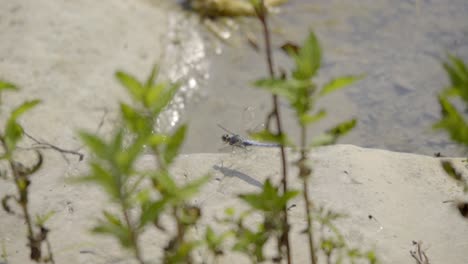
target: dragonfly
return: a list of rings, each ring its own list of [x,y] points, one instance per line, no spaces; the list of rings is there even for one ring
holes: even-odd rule
[[[217,125],[226,132],[229,134],[225,134],[221,136],[222,141],[230,145],[230,146],[244,148],[252,146],[259,147],[280,147],[281,145],[277,143],[269,143],[261,142],[244,138],[239,135],[232,132],[225,128],[219,124]]]

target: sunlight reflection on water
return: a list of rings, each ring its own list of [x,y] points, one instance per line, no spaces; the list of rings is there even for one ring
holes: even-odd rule
[[[198,30],[196,21],[194,21],[195,17],[189,18],[185,15],[181,13],[175,14],[168,16],[169,24],[166,47],[163,60],[164,69],[162,69],[164,76],[172,82],[178,82],[180,86],[179,90],[168,107],[161,115],[157,121],[156,131],[162,131],[167,132],[174,128],[180,121],[186,107],[187,102],[200,93],[200,87],[205,79],[209,79],[209,62],[206,58],[205,45],[203,40]]]

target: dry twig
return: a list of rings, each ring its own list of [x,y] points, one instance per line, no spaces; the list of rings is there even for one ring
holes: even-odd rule
[[[417,264],[430,264],[429,260],[425,252],[421,247],[422,246],[422,242],[421,241],[417,242],[418,241],[413,241],[412,243],[415,248],[414,250],[410,250],[410,254],[415,260]]]

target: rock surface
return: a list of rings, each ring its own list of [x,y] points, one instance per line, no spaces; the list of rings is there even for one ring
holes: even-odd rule
[[[310,157],[314,168],[314,175],[309,185],[312,198],[316,206],[323,206],[349,216],[336,222],[348,243],[366,249],[375,249],[382,263],[413,263],[409,253],[412,241],[423,241],[423,246],[432,263],[443,263],[462,264],[466,263],[468,225],[451,204],[442,202],[463,197],[460,188],[446,176],[440,166],[440,158],[362,148],[350,145],[337,145],[316,149]],[[33,211],[42,213],[53,209],[56,213],[48,224],[52,231],[50,235],[57,263],[130,263],[130,257],[111,239],[87,233],[102,210],[110,207],[100,190],[88,186],[67,184],[64,178],[85,172],[85,163],[75,163],[68,170],[49,162],[34,178],[31,197]],[[200,238],[207,224],[214,226],[216,231],[225,228],[216,223],[215,218],[223,217],[224,207],[234,207],[239,211],[246,207],[236,196],[241,193],[259,191],[265,179],[279,180],[279,151],[271,150],[254,150],[232,154],[201,154],[181,155],[172,171],[178,182],[183,183],[208,173],[212,175],[211,179],[192,203],[203,208],[203,217],[193,234],[194,238]],[[24,235],[25,229],[18,218],[2,216],[0,220],[0,233],[11,263],[27,263],[26,241]],[[289,216],[292,226],[292,243],[294,263],[306,263],[308,257],[307,244],[304,235],[299,234],[305,225],[302,199],[298,197],[291,202],[298,205],[291,209]],[[166,242],[164,235],[151,231],[143,236],[144,257],[157,263]],[[248,263],[248,259],[238,254],[227,254],[219,263]],[[295,176],[296,170],[290,169],[290,188],[301,189],[301,185]],[[144,157],[139,164],[139,168],[148,168],[154,163],[151,157]],[[457,167],[466,175],[468,171],[462,159],[453,159]],[[1,184],[0,193],[12,192],[14,186]],[[204,252],[200,251],[194,256],[199,260],[210,260]],[[58,155],[50,155],[50,160],[63,164]]]

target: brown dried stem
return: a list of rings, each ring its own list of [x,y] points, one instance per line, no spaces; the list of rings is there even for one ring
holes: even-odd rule
[[[271,46],[271,40],[270,33],[268,25],[267,16],[268,13],[263,0],[262,0],[258,8],[256,8],[256,14],[262,25],[266,54],[268,69],[271,78],[275,77],[273,58],[272,53]],[[283,207],[283,225],[284,223],[282,238],[280,239],[282,246],[286,249],[287,263],[291,263],[291,252],[289,238],[289,228],[287,206]],[[273,104],[273,108],[272,113],[275,118],[278,136],[282,136],[283,134],[277,95],[273,95],[272,98]],[[288,189],[287,178],[287,168],[286,155],[284,146],[281,146],[280,149],[281,154],[282,174],[282,181],[283,193],[286,193]]]

